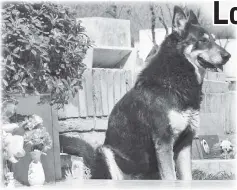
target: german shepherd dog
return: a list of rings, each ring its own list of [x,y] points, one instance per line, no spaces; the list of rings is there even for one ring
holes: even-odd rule
[[[209,33],[200,25],[196,16],[191,10],[187,16],[180,7],[175,6],[172,23],[172,33],[168,35],[161,45],[158,52],[143,71],[140,74],[133,88],[128,92],[124,96],[115,106],[110,115],[104,145],[97,149],[95,166],[92,172],[92,178],[97,179],[135,179],[192,180],[191,165],[191,151],[192,139],[198,131],[199,125],[199,115],[200,105],[202,98],[202,84],[206,68],[218,68],[224,65],[230,59],[230,54],[224,49],[216,44],[211,34]]]

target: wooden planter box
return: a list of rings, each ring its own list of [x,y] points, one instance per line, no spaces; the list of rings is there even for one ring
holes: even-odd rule
[[[83,18],[78,18],[82,25],[85,26],[87,34],[93,42],[93,47],[89,48],[83,61],[86,64],[87,68],[121,68],[133,70],[136,65],[136,56],[137,54],[135,48],[131,48],[130,20],[117,19],[100,17],[85,17]]]

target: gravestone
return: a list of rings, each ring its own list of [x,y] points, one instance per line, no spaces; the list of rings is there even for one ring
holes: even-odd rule
[[[37,104],[43,96],[29,96],[25,97],[19,96],[15,96],[18,101],[16,112],[17,115],[30,115],[35,114],[39,116],[43,119],[43,125],[52,138],[52,148],[47,151],[47,155],[42,155],[41,159],[42,163],[44,169],[46,182],[53,182],[57,180],[61,179],[61,170],[60,155],[59,134],[58,130],[59,126],[58,122],[57,113],[53,107],[46,103],[44,104]],[[29,165],[31,161],[31,157],[28,151],[25,157],[21,158],[19,162],[13,165],[14,178],[20,182],[25,185],[29,185],[28,182],[28,173]]]

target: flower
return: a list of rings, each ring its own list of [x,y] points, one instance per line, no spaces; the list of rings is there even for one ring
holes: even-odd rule
[[[221,148],[223,152],[229,152],[233,150],[233,146],[231,142],[228,140],[223,140],[220,145],[220,149]]]
[[[37,115],[33,115],[29,116],[29,118],[22,122],[24,123],[21,124],[24,129],[32,130],[36,128],[42,127],[43,126],[43,122],[42,118]]]
[[[22,136],[17,135],[13,135],[10,133],[6,133],[4,130],[2,133],[2,142],[3,154],[3,158],[10,161],[10,162],[14,163],[18,162],[18,161],[20,158],[25,156],[25,152],[23,148],[24,140]]]
[[[26,131],[25,135],[24,136],[24,140],[27,145],[31,145],[31,150],[39,150],[43,152],[45,152],[52,147],[52,142],[51,138],[49,134],[46,130],[45,128],[37,128],[39,129],[34,129],[30,131]]]

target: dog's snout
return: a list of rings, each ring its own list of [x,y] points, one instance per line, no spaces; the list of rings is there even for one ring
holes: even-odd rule
[[[225,62],[229,60],[231,56],[228,52],[224,52],[223,54],[222,52],[222,56],[221,54],[223,61],[225,61]]]

